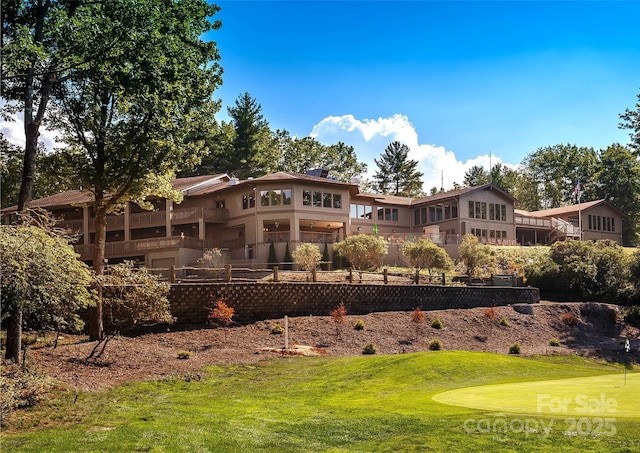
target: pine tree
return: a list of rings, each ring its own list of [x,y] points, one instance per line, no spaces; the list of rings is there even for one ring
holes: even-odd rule
[[[228,113],[232,120],[235,131],[235,136],[233,140],[233,154],[228,156],[227,171],[233,173],[240,179],[244,179],[250,176],[257,176],[257,169],[255,165],[255,157],[263,141],[269,138],[269,127],[261,112],[263,107],[247,92],[243,94],[239,95],[235,102],[235,107],[228,107]]]
[[[396,140],[388,145],[384,152],[379,159],[374,159],[379,169],[374,176],[378,192],[385,194],[410,197],[415,197],[423,194],[421,177],[424,175],[417,170],[418,161],[408,159],[408,154],[410,149]]]

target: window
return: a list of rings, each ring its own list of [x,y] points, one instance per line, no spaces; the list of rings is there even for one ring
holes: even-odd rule
[[[303,205],[306,206],[311,206],[312,203],[311,198],[311,191],[307,190],[303,190]]]
[[[469,200],[469,217],[479,219],[487,219],[487,202],[476,202]]]
[[[270,196],[270,192],[268,191],[261,191],[260,194],[261,202],[261,206],[269,206]]]
[[[242,209],[251,209],[255,207],[255,194],[253,191],[252,193],[244,194],[242,197]]]
[[[282,197],[283,205],[291,205],[292,199],[292,193],[291,189],[286,189],[282,190]]]
[[[333,194],[333,208],[340,209],[342,208],[342,201],[341,194]]]
[[[282,205],[282,191],[278,189],[271,191],[271,206],[277,206]]]
[[[332,194],[330,193],[323,193],[323,207],[328,208],[332,207]]]
[[[313,192],[313,206],[316,207],[322,207],[322,193],[320,192]]]

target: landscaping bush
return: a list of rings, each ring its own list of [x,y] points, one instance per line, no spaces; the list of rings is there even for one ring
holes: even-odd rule
[[[354,324],[354,330],[360,331],[365,329],[365,324],[363,320],[359,319]]]
[[[497,319],[497,311],[495,307],[491,307],[484,310],[483,311],[483,316],[488,319],[493,320]]]
[[[560,319],[562,323],[570,327],[574,327],[577,325],[578,321],[577,317],[571,312],[566,312],[560,316]]]
[[[8,415],[16,409],[31,407],[35,405],[54,384],[52,379],[47,376],[41,375],[17,364],[4,364],[0,366],[0,425],[2,425]]]
[[[506,317],[502,317],[500,321],[500,325],[506,327],[510,326],[509,325],[509,323]]]
[[[509,350],[509,354],[520,354],[521,350],[521,348],[520,344],[517,342],[510,346]]]
[[[434,318],[431,323],[431,327],[437,329],[442,329],[444,326],[443,322],[438,318]]]
[[[273,334],[283,334],[284,332],[284,328],[279,324],[275,324],[271,329],[270,333]]]
[[[561,345],[561,344],[559,340],[560,339],[554,338],[549,341],[549,345],[552,346],[556,347]]]
[[[372,354],[376,354],[377,350],[374,344],[375,343],[369,343],[365,345],[362,350],[362,354],[368,355]]]
[[[437,339],[433,339],[429,344],[429,349],[434,351],[443,349],[443,343],[441,340]]]
[[[625,311],[624,318],[625,321],[631,324],[636,326],[640,326],[640,305],[636,305]]]
[[[178,360],[179,359],[185,360],[190,358],[192,354],[190,351],[178,351],[177,356]]]

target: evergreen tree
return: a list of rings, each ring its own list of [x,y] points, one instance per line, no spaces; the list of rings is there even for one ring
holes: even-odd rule
[[[329,257],[330,259],[327,242],[326,244],[325,242],[322,257],[321,270],[326,271],[330,270],[329,269]]]
[[[277,257],[274,243],[272,242],[271,241],[269,249],[268,262],[269,267],[272,268],[275,266],[278,266],[279,263]]]
[[[379,193],[394,195],[398,196],[415,197],[419,196],[423,194],[421,177],[424,175],[417,170],[418,161],[408,159],[409,147],[396,141],[389,144],[379,159],[373,159],[380,170],[374,174],[374,178]]]
[[[228,113],[232,120],[235,132],[235,136],[233,140],[233,153],[228,155],[229,159],[226,163],[227,171],[241,179],[245,179],[250,176],[261,176],[255,160],[261,146],[265,145],[269,135],[268,123],[262,115],[262,106],[247,92],[246,92],[238,96],[233,107],[228,107]]]
[[[631,140],[629,144],[629,147],[633,152],[636,157],[640,157],[640,92],[638,95],[638,101],[635,106],[636,110],[626,109],[624,113],[620,114],[620,119],[623,121],[618,125],[622,129],[627,129],[631,130],[630,134]]]
[[[287,241],[286,245],[285,252],[283,260],[283,269],[286,270],[292,270],[293,257],[290,251],[289,243]]]
[[[463,185],[466,187],[470,187],[479,186],[488,183],[490,178],[489,172],[486,171],[483,167],[478,165],[474,165],[468,169],[465,173],[463,181]]]

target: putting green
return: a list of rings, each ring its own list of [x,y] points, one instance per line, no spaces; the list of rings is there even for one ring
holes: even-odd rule
[[[592,417],[640,417],[640,373],[627,373],[625,385],[624,374],[617,374],[557,380],[540,381],[468,387],[441,393],[433,396],[433,400],[445,404],[492,411],[503,412],[546,414],[562,416],[566,415]]]

